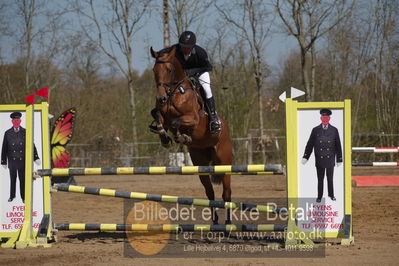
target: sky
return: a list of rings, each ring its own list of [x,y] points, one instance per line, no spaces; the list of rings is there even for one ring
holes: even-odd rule
[[[144,70],[152,67],[153,61],[149,54],[149,47],[151,46],[156,50],[163,48],[163,33],[162,18],[158,9],[152,12],[150,19],[147,19],[143,27],[134,35],[133,42],[133,67],[141,74]],[[280,65],[287,56],[293,50],[298,49],[296,41],[293,37],[285,36],[281,34],[274,34],[272,39],[266,44],[263,53],[265,61],[273,69],[278,69]],[[16,39],[0,36],[0,49],[1,55],[6,62],[9,63],[13,62],[18,55],[18,49],[14,49],[19,46]],[[207,34],[213,33],[212,25],[215,23],[215,19],[218,17],[213,14],[208,16],[200,29],[202,34],[197,34],[197,43],[201,46],[206,46]],[[76,15],[71,15],[70,20],[77,25],[70,25],[69,28],[73,28],[78,26],[78,20]],[[15,18],[11,16],[8,18],[11,25],[16,29],[18,28],[18,21],[13,21]],[[176,43],[178,38],[171,32],[171,44]],[[38,18],[39,23],[46,23],[45,15]],[[55,3],[59,4],[61,2],[50,2],[50,4]],[[171,19],[170,17],[170,23],[172,23]],[[194,29],[189,29],[194,31]]]
[[[163,48],[163,33],[155,23],[148,23],[137,35],[133,42],[134,47],[139,51],[142,51],[142,53],[139,52],[134,55],[135,64],[134,68],[141,73],[147,68],[152,66],[152,61],[149,63],[149,50],[146,49],[148,45],[152,46],[155,50],[159,50]],[[264,58],[272,68],[277,69],[292,51],[296,51],[298,48],[297,41],[293,37],[287,36],[282,36],[281,34],[277,34],[267,43],[263,52]],[[204,47],[206,44],[201,38],[201,36],[197,36],[197,44]],[[171,36],[171,45],[178,41],[176,37]],[[148,40],[148,44],[145,42],[142,40]]]
[[[149,50],[147,50],[148,46],[152,46],[156,50],[163,49],[163,30],[160,17],[150,20],[146,23],[143,29],[138,32],[134,39],[133,44],[138,51],[143,51],[134,54],[135,65],[134,68],[139,71],[139,73],[150,67],[151,68],[153,62],[149,56]],[[278,69],[279,67],[291,52],[299,49],[296,39],[294,37],[276,33],[266,44],[263,53],[265,61],[274,69]],[[205,29],[214,24],[216,16],[210,15],[201,30],[205,35],[209,32],[213,32],[212,28]],[[197,35],[197,44],[203,47],[206,46],[206,41],[207,37],[197,33],[194,29],[188,29],[194,31]],[[177,43],[178,39],[171,33],[171,44]],[[172,23],[171,18],[170,19],[170,23]]]

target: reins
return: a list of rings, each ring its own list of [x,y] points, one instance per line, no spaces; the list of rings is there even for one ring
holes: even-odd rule
[[[171,82],[167,83],[163,82],[159,82],[156,84],[158,88],[160,86],[164,86],[167,88],[166,92],[169,100],[171,96],[172,96],[175,94],[176,90],[179,86],[181,84],[187,79],[187,76],[185,76],[182,80],[175,82]],[[174,62],[170,60],[161,60],[157,58],[155,64],[160,64],[169,63],[173,65],[174,71],[175,69]]]

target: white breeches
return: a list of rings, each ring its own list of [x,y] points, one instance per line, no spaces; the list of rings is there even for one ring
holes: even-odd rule
[[[200,84],[201,84],[203,88],[207,99],[211,98],[212,97],[212,93],[210,83],[211,85],[209,72],[205,72],[201,74],[198,79]]]

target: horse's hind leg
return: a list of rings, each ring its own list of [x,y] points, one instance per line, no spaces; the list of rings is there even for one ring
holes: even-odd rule
[[[202,166],[209,165],[210,161],[211,161],[210,150],[189,148],[190,156],[192,161],[194,165],[198,166]],[[211,180],[209,175],[200,175],[199,177],[202,184],[205,190],[206,195],[209,200],[215,200],[215,195]],[[216,212],[215,208],[212,207],[211,210],[212,214],[211,215],[213,224],[218,224],[218,216]]]
[[[202,175],[198,177],[200,177],[200,180],[205,189],[206,194],[209,200],[215,200],[215,196],[211,180],[209,175]],[[215,208],[213,207],[211,207],[211,216],[213,224],[218,224],[218,216]]]
[[[231,140],[229,136],[222,136],[221,140],[215,147],[212,153],[212,161],[214,165],[231,165],[233,160],[232,144]],[[222,197],[225,202],[231,202],[231,175],[223,175],[221,176],[214,176],[217,178],[221,179],[221,184],[222,182],[223,188]],[[231,213],[230,209],[226,209],[226,217],[225,224],[231,224]]]

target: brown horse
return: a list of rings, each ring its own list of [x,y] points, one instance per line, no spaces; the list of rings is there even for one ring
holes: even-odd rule
[[[151,48],[151,54],[156,60],[153,68],[157,89],[156,104],[156,108],[151,112],[154,118],[156,131],[159,135],[163,146],[167,147],[172,143],[171,138],[166,134],[169,129],[176,143],[187,145],[193,164],[197,166],[214,165],[231,165],[233,159],[232,142],[227,123],[220,117],[222,131],[215,134],[210,133],[208,126],[208,116],[202,107],[202,99],[194,88],[193,82],[187,77],[179,61],[175,55],[175,47],[169,50],[155,51]],[[222,197],[224,201],[231,201],[231,175],[212,175],[212,181],[209,175],[199,175],[201,182],[204,187],[209,200],[215,199],[212,183],[223,184],[223,192]],[[216,212],[212,211],[213,223],[217,224],[218,218]],[[226,215],[226,223],[231,223],[229,210]]]

